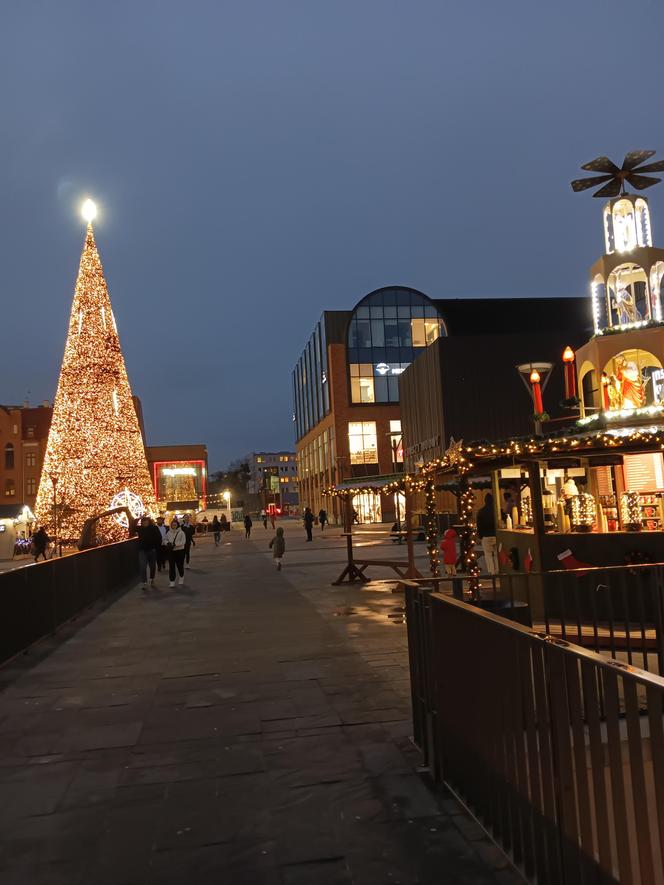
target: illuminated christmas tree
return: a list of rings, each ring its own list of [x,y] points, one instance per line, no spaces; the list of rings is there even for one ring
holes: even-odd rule
[[[83,207],[88,226],[72,306],[68,333],[36,504],[36,519],[63,540],[78,541],[85,520],[126,502],[135,516],[142,510],[156,514],[156,502],[147,464],[143,441],[92,225],[97,210],[90,200]],[[100,541],[118,540],[128,535],[119,517],[100,520],[97,536]]]

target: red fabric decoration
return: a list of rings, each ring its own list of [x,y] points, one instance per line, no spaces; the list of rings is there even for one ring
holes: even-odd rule
[[[592,568],[592,565],[578,560],[569,548],[557,556],[564,568],[573,571],[585,568]]]
[[[533,558],[529,547],[527,553],[524,559],[524,570],[529,573],[531,572],[533,563]]]

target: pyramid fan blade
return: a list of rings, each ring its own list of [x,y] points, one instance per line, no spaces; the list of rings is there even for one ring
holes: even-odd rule
[[[622,169],[624,171],[632,170],[641,163],[654,155],[657,151],[633,151],[626,154],[623,162]]]
[[[637,171],[639,174],[647,172],[664,172],[664,160],[662,160],[639,167]]]
[[[618,167],[607,157],[601,156],[581,166],[580,168],[586,171],[601,172],[611,173],[615,174],[619,171]]]
[[[620,179],[613,179],[612,181],[593,194],[593,197],[600,198],[617,196],[620,192],[621,188],[621,183]]]
[[[575,192],[579,192],[603,183],[612,179],[613,175],[605,175],[603,176],[594,176],[583,179],[575,180],[571,182],[571,187]]]
[[[633,173],[627,176],[627,180],[636,190],[643,190],[661,181],[661,178],[651,177]]]

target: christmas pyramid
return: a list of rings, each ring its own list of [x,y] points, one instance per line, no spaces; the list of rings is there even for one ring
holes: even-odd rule
[[[62,540],[74,542],[78,540],[85,521],[125,502],[136,517],[143,511],[156,515],[156,502],[146,459],[143,441],[91,221],[87,229],[72,306],[68,333],[36,504],[36,519]],[[128,537],[119,516],[100,520],[97,532],[98,541],[107,542]]]

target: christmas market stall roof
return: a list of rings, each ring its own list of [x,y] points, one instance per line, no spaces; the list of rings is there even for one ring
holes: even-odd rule
[[[575,427],[546,436],[532,436],[501,441],[465,443],[452,441],[443,458],[434,460],[424,465],[417,478],[436,473],[474,475],[525,461],[566,459],[582,457],[600,459],[608,454],[634,453],[657,450],[664,451],[664,423],[643,423],[643,419],[658,414],[664,418],[664,407],[648,407],[644,409],[630,410],[630,415],[617,412],[616,417],[622,417],[622,423],[602,417],[593,420],[590,425],[577,421]],[[627,424],[628,420],[642,423]]]
[[[387,493],[391,493],[396,491],[403,487],[404,474],[389,474],[391,475],[361,477],[344,480],[325,490],[325,494],[329,496],[355,495],[364,492]]]

